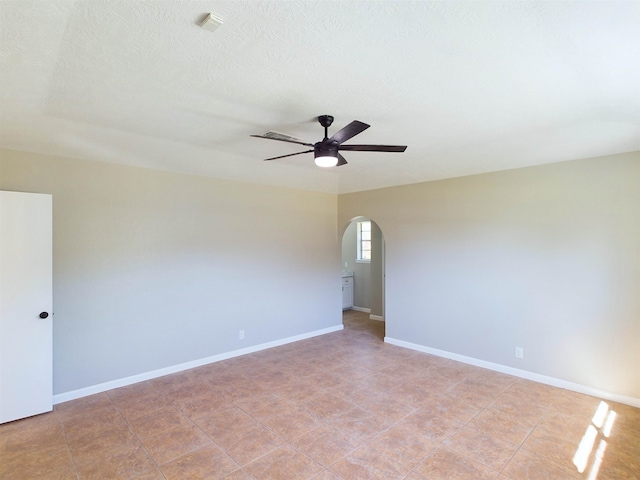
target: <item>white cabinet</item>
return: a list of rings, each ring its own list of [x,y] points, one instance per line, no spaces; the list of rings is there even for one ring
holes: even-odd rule
[[[344,311],[353,307],[353,277],[342,277],[342,307]]]

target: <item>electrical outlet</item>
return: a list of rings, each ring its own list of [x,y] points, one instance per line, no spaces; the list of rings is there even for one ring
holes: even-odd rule
[[[243,330],[239,330],[239,339],[242,340],[245,338],[245,331]]]
[[[524,351],[523,347],[520,347],[516,346],[515,349],[515,357],[521,359],[525,358],[524,357]]]

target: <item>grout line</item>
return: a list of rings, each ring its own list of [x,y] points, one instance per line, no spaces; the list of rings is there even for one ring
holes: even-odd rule
[[[148,451],[146,447],[140,438],[135,431],[133,427],[127,419],[122,413],[111,397],[107,390],[106,395],[111,403],[114,407],[120,416],[124,421],[132,434],[134,435],[141,447],[144,451],[162,477],[166,480],[166,477],[162,471],[160,467],[155,460]]]
[[[63,424],[59,414],[57,410],[54,405],[54,413],[58,424],[61,430],[64,437],[68,452],[69,455],[72,462],[77,479],[80,479],[80,475],[78,471],[76,461],[70,447],[66,431]]]

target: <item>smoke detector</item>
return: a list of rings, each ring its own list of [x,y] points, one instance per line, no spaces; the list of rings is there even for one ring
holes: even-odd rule
[[[222,25],[223,21],[218,17],[209,12],[201,23],[201,27],[210,31],[215,31],[218,27]]]

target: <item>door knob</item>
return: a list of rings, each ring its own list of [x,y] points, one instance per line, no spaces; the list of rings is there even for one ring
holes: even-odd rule
[[[48,312],[41,312],[39,315],[40,318],[44,319],[48,317],[49,316]]]

